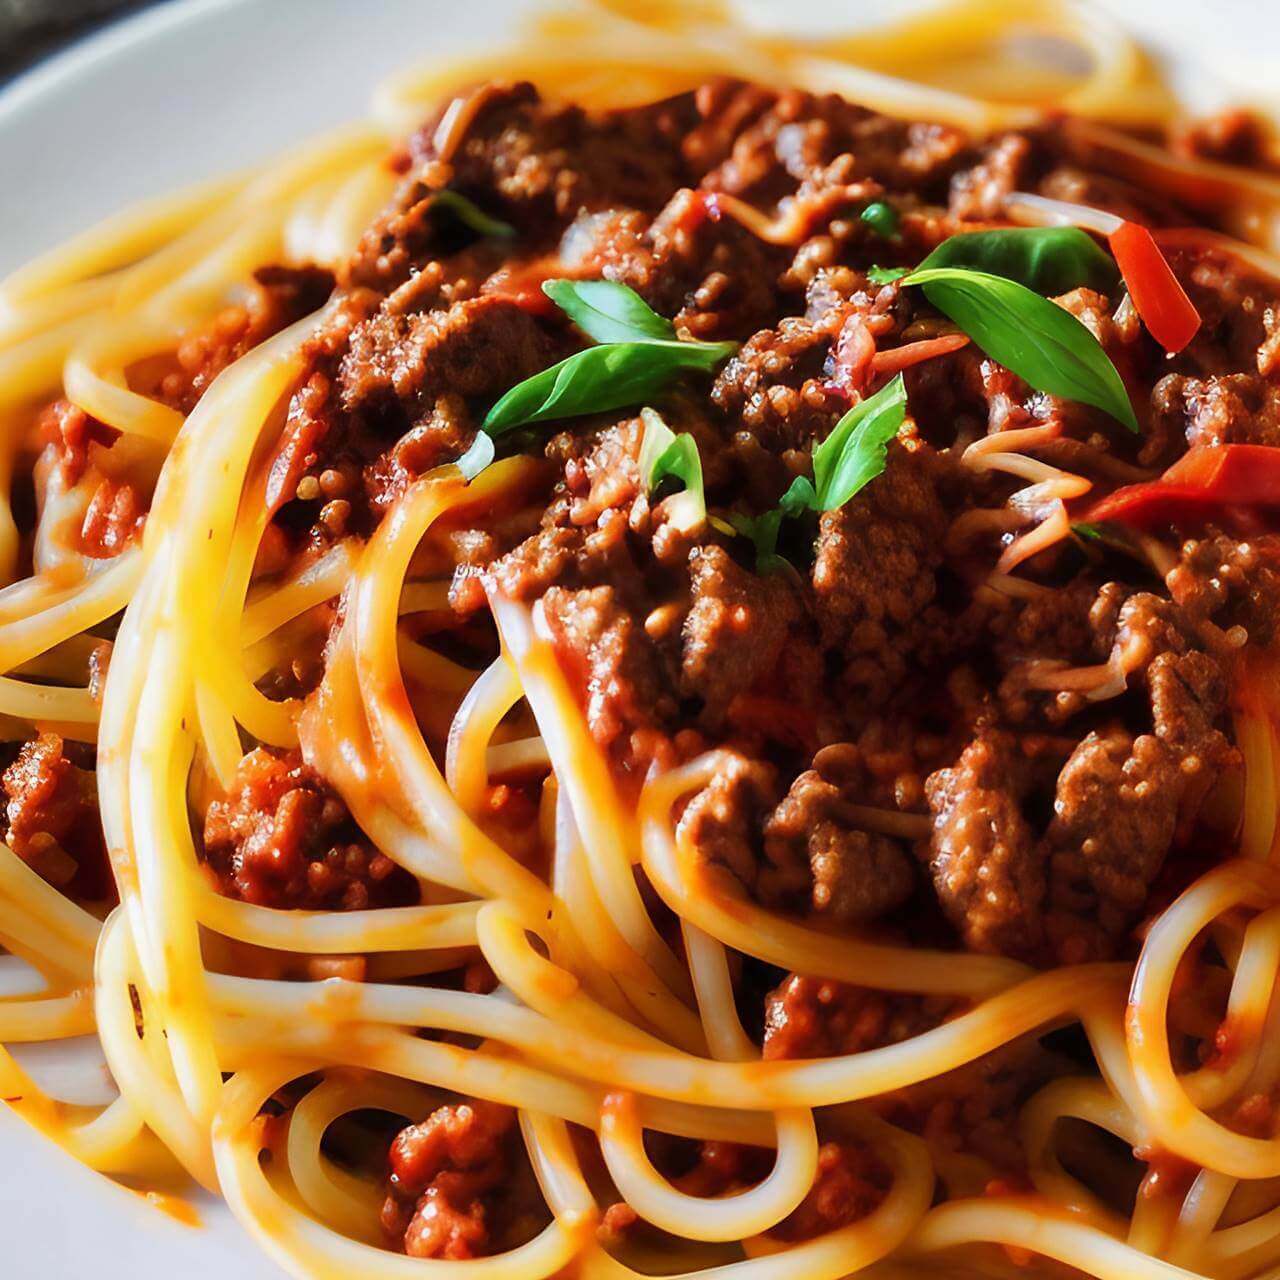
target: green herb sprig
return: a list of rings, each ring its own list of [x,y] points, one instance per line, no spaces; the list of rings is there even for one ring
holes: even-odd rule
[[[1123,380],[1096,338],[1076,317],[1041,294],[1058,294],[1083,285],[1110,291],[1119,277],[1114,263],[1091,238],[1077,228],[1014,228],[956,235],[936,247],[917,268],[873,268],[867,273],[873,283],[921,287],[929,301],[967,334],[984,353],[1012,371],[1037,390],[1097,407],[1137,434],[1139,427]]]
[[[707,513],[700,455],[694,437],[688,432],[674,434],[659,413],[646,406],[641,412],[644,429],[639,458],[639,469],[646,492],[653,493],[668,479],[677,480],[684,488],[668,502],[668,517],[676,528],[688,531],[696,528],[706,520]]]
[[[907,393],[901,372],[876,393],[851,408],[812,453],[813,477],[796,476],[774,509],[755,516],[736,514],[729,518],[734,530],[754,543],[758,570],[765,571],[778,559],[776,550],[783,519],[796,519],[810,512],[820,513],[840,508],[886,469],[888,447],[905,420]]]
[[[491,407],[482,424],[484,432],[496,437],[518,426],[622,408],[649,400],[664,392],[684,373],[710,374],[738,349],[734,342],[709,343],[676,339],[671,322],[658,315],[629,287],[611,282],[558,280],[545,282],[543,290],[586,333],[600,342],[515,385]]]
[[[514,238],[518,233],[515,227],[483,211],[473,201],[457,192],[447,188],[437,192],[432,198],[429,208],[431,213],[444,212],[467,228],[482,236],[506,239]]]

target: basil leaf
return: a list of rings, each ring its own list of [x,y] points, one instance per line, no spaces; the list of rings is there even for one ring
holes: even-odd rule
[[[492,463],[495,455],[495,446],[493,437],[484,430],[480,430],[469,448],[457,459],[455,464],[468,482],[472,480]]]
[[[785,517],[795,518],[810,510],[818,510],[818,498],[813,482],[804,476],[796,476],[779,501],[779,509]]]
[[[579,352],[511,388],[489,411],[482,424],[485,431],[495,436],[521,425],[622,408],[655,398],[686,372],[710,373],[737,349],[736,343],[659,342],[646,341],[603,344]]]
[[[891,283],[911,274],[912,268],[904,267],[887,268],[875,265],[868,269],[867,274],[868,278],[872,283],[880,285]]]
[[[813,452],[814,479],[811,488],[813,509],[825,512],[839,508],[886,468],[888,442],[895,437],[905,418],[907,396],[903,377],[901,373],[878,392],[850,409],[827,437]],[[800,480],[793,483],[783,501],[785,505]]]
[[[1083,540],[1101,542],[1106,541],[1106,535],[1101,525],[1087,522],[1076,522],[1071,524],[1070,528],[1075,535]]]
[[[1103,293],[1112,293],[1120,279],[1114,260],[1085,232],[1075,227],[1027,227],[999,229],[956,234],[941,243],[920,263],[917,272],[940,267],[961,267],[1010,279],[1044,296],[1055,296],[1084,285]]]
[[[486,213],[466,197],[455,191],[446,188],[436,193],[429,207],[430,211],[444,210],[466,227],[483,236],[499,238],[511,238],[517,235],[516,229],[511,225]]]
[[[878,236],[888,239],[897,234],[899,227],[899,217],[893,206],[884,201],[873,201],[864,208],[859,216],[862,221],[868,224]]]
[[[921,285],[929,301],[961,328],[990,357],[1005,366],[1037,390],[1094,406],[1114,417],[1135,434],[1140,430],[1122,378],[1099,343],[1083,324],[1063,308],[1018,283],[993,274],[956,267],[918,268],[903,280],[906,285]]]
[[[640,412],[645,428],[640,452],[639,465],[642,481],[651,494],[665,479],[674,478],[682,483],[685,491],[673,498],[668,505],[669,519],[680,530],[696,529],[706,518],[705,495],[700,457],[695,439],[689,432],[674,434],[656,411],[647,407]]]
[[[610,281],[557,279],[544,281],[542,291],[585,332],[599,343],[660,340],[670,341],[675,339],[674,327],[671,322],[653,311],[635,291],[627,286]]]
[[[781,524],[784,514],[783,510],[779,507],[756,516],[751,516],[739,513],[730,513],[729,522],[735,532],[751,541],[755,547],[757,572],[765,572],[781,559],[776,550]]]

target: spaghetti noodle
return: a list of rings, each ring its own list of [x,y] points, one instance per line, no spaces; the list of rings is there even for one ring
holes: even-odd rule
[[[1272,461],[1280,447],[1280,296],[1274,156],[1247,117],[1168,140],[1174,105],[1125,36],[1078,10],[979,2],[851,40],[793,41],[735,28],[717,5],[622,6],[545,20],[518,49],[403,74],[378,94],[375,125],[321,140],[284,162],[119,216],[14,274],[1,287],[0,713],[8,803],[0,866],[0,941],[44,986],[0,1001],[0,1040],[12,1045],[98,1033],[119,1097],[101,1110],[61,1104],[0,1048],[0,1084],[9,1106],[93,1168],[143,1187],[184,1174],[221,1195],[272,1256],[298,1277],[719,1275],[734,1280],[979,1273],[1264,1277],[1280,1266],[1280,881],[1274,659],[1277,576]],[[1051,74],[1028,64],[1026,33],[1074,45],[1089,69]],[[1112,261],[1098,241],[1136,224],[1135,250]],[[1018,321],[1003,328],[972,297],[996,298]]]

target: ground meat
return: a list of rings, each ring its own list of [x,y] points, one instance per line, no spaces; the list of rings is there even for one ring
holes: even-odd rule
[[[767,1059],[817,1058],[846,1055],[901,1042],[930,1030],[958,1010],[951,998],[890,994],[828,980],[792,974],[766,996],[763,1056]]]
[[[1277,603],[1280,599],[1280,543],[1271,535],[1244,542],[1210,531],[1204,537],[1184,542],[1177,566],[1167,575],[1167,588],[1188,620],[1186,626],[1191,626],[1205,618],[1224,628],[1243,626],[1250,644],[1269,647],[1276,638]]]
[[[1218,664],[1204,652],[1193,651],[1180,655],[1164,652],[1154,659],[1147,672],[1156,737],[1177,754],[1184,786],[1194,773],[1220,763],[1228,749],[1225,739],[1216,726],[1223,714],[1226,703],[1226,683]]]
[[[1050,903],[1047,922],[1048,939],[1063,964],[1108,955],[1123,930],[1135,920],[1173,839],[1181,786],[1176,758],[1159,739],[1148,734],[1135,739],[1123,731],[1089,734],[1074,750],[1058,779],[1054,817],[1046,837]]]
[[[577,106],[544,104],[531,85],[521,84],[506,88],[490,88],[466,138],[452,158],[456,186],[465,191],[492,190],[504,208],[522,225],[538,215],[575,216],[580,209],[626,206],[648,211],[662,206],[687,175],[678,144],[695,119],[693,95],[682,95],[640,110],[608,112],[590,115]],[[415,148],[428,164],[434,159],[431,145]]]
[[[803,447],[828,432],[848,404],[831,382],[830,358],[842,317],[837,311],[818,322],[798,318],[784,320],[778,329],[763,330],[751,337],[720,373],[711,390],[711,400],[772,451]]]
[[[384,1229],[397,1246],[412,1257],[466,1260],[513,1248],[533,1235],[537,1221],[530,1175],[519,1157],[515,1113],[511,1108],[480,1100],[470,1100],[440,1107],[420,1123],[408,1126],[395,1137],[389,1155],[388,1193],[381,1213]]]
[[[886,1119],[924,1137],[947,1176],[949,1194],[982,1194],[993,1174],[1012,1179],[1019,1185],[1027,1184],[1026,1155],[1022,1147],[1018,1117],[1026,1101],[1050,1079],[1079,1071],[1075,1064],[1046,1050],[1036,1039],[1024,1036],[961,1067],[878,1099],[873,1105]],[[953,1154],[972,1158],[955,1164],[948,1157]],[[972,1156],[981,1162],[975,1169]]]
[[[1191,447],[1241,443],[1273,446],[1280,445],[1280,387],[1255,373],[1233,373],[1200,379],[1178,374],[1169,374],[1158,382],[1152,393],[1153,410],[1174,430],[1183,432]]]
[[[553,586],[543,598],[544,611],[555,637],[557,650],[581,696],[591,733],[602,746],[609,747],[632,730],[661,723],[675,711],[659,655],[643,628],[620,603],[615,588],[604,586],[576,591]]]
[[[129,545],[140,538],[146,515],[143,502],[134,486],[126,482],[105,478],[100,481],[86,508],[81,530],[80,545],[87,555],[101,559],[116,556]]]
[[[812,909],[819,915],[850,926],[865,923],[901,904],[911,894],[915,881],[911,859],[900,843],[887,836],[858,829],[847,812],[847,796],[815,769],[801,774],[765,825],[765,850],[772,868],[761,884],[767,896],[786,901],[798,887],[806,891]]]
[[[931,868],[939,903],[970,950],[1024,956],[1034,954],[1040,944],[1045,878],[1034,835],[1020,809],[1020,780],[1025,775],[1016,738],[994,732],[981,734],[967,746],[954,766],[934,772],[925,784],[933,821]]]
[[[1255,113],[1243,108],[1228,108],[1209,116],[1191,120],[1178,129],[1171,140],[1172,148],[1183,155],[1250,167],[1265,167],[1269,162],[1267,143],[1269,132],[1266,122]]]
[[[886,470],[842,507],[822,514],[812,578],[815,611],[825,645],[844,653],[852,682],[883,689],[886,682],[900,675],[912,645],[913,624],[934,597],[946,520],[926,456],[891,442]]]
[[[210,322],[186,335],[176,350],[177,369],[165,373],[154,392],[185,415],[189,413],[218,374],[241,356],[277,332],[321,307],[334,288],[333,274],[322,268],[310,266],[297,267],[267,266],[254,273],[254,286],[244,304],[226,308]]]
[[[254,904],[285,908],[354,910],[416,902],[418,886],[410,875],[369,844],[336,794],[294,753],[278,754],[261,747],[248,753],[239,764],[234,784],[226,799],[212,802],[204,821],[204,856],[220,892]]]
[[[46,448],[51,447],[60,469],[64,486],[72,487],[81,479],[90,463],[91,450],[96,446],[109,447],[120,434],[65,399],[60,399],[47,406],[38,416],[36,422],[36,436]]]
[[[972,168],[959,171],[951,178],[949,207],[951,214],[959,220],[988,221],[1004,217],[1004,200],[1015,190],[1026,188],[1029,164],[1032,154],[1032,144],[1027,136],[1020,134],[1007,134],[995,140],[985,148],[982,160]]]
[[[43,733],[23,745],[0,779],[7,799],[5,810],[5,844],[50,883],[79,899],[99,899],[107,895],[111,883],[97,802],[96,780],[92,768],[92,752],[65,741],[55,733]]]
[[[885,1197],[891,1183],[890,1169],[870,1150],[858,1142],[837,1140],[824,1142],[819,1149],[814,1185],[796,1210],[768,1234],[789,1242],[809,1240],[858,1221],[873,1211]]]
[[[681,816],[678,829],[679,837],[689,842],[707,862],[727,867],[749,891],[755,888],[761,860],[761,829],[764,817],[776,799],[777,787],[774,770],[766,764],[734,755],[689,802]]]
[[[410,423],[419,420],[442,395],[497,398],[498,393],[556,362],[558,346],[533,316],[506,298],[486,296],[457,303],[448,310],[406,315],[381,311],[355,327],[339,369],[340,396],[347,411],[378,408],[400,403]],[[493,359],[494,351],[503,352],[501,361]]]
[[[703,719],[710,724],[720,724],[736,694],[750,692],[778,666],[791,627],[800,621],[801,606],[789,582],[779,575],[762,576],[740,567],[721,546],[708,546],[695,549],[690,559],[692,602],[684,623],[681,686],[683,694],[703,700]]]

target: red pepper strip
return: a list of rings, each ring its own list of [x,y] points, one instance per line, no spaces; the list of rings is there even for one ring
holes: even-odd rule
[[[1236,444],[1194,448],[1166,471],[1160,480],[1124,486],[1090,506],[1078,519],[1088,523],[1116,522],[1140,528],[1172,522],[1195,513],[1205,517],[1211,510],[1232,507],[1280,507],[1280,448],[1256,445]]]
[[[1109,237],[1109,244],[1139,316],[1155,340],[1171,355],[1180,351],[1195,337],[1202,319],[1148,230],[1132,221],[1125,221]]]

